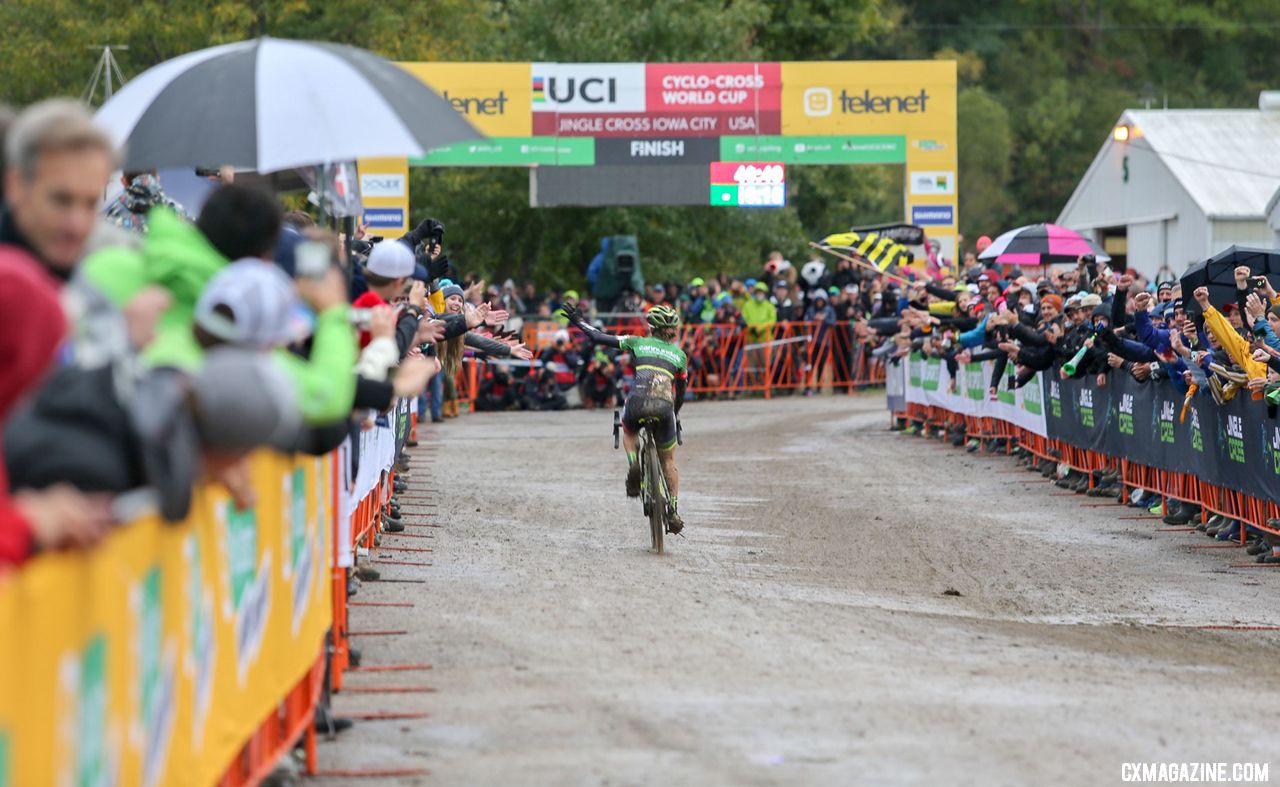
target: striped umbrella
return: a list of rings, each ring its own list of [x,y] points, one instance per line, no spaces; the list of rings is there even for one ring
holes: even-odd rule
[[[905,267],[913,262],[914,257],[908,249],[887,236],[872,232],[845,232],[831,235],[821,241],[821,245],[836,248],[848,248],[861,257],[874,264],[883,272],[895,265]]]
[[[390,62],[367,51],[340,44],[261,38],[195,51],[157,65],[131,80],[99,109],[94,121],[126,149],[123,170],[229,165],[264,173],[367,157],[418,156],[435,147],[482,136],[430,87]]]
[[[997,237],[978,257],[982,260],[993,260],[997,263],[1010,265],[1035,266],[1059,263],[1075,263],[1080,255],[1094,253],[1098,261],[1108,261],[1112,259],[1091,241],[1074,231],[1057,225],[1042,223],[1015,228]]]

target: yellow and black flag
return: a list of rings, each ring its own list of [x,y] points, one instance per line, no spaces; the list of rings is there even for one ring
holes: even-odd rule
[[[882,271],[887,271],[893,266],[905,267],[912,264],[914,257],[910,250],[895,241],[890,237],[873,232],[851,232],[832,234],[822,240],[820,244],[833,248],[847,249],[878,267]]]

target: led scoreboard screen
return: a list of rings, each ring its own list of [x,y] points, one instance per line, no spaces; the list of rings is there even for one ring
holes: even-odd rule
[[[785,165],[779,162],[712,162],[710,166],[710,203],[714,206],[755,207],[784,207],[786,202]]]

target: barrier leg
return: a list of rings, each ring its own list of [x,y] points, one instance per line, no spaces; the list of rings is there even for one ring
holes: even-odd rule
[[[317,733],[316,733],[314,720],[315,712],[313,708],[311,715],[311,723],[307,725],[304,735],[305,771],[308,775],[315,775],[318,771]]]

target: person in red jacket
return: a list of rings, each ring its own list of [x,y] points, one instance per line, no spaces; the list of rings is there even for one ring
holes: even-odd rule
[[[25,394],[42,380],[55,357],[56,349],[64,337],[65,323],[55,284],[33,257],[15,246],[0,246],[0,370],[0,424]],[[40,549],[93,545],[101,538],[110,520],[109,504],[104,498],[87,496],[66,485],[10,496],[7,472],[0,460],[0,566],[21,563]]]

